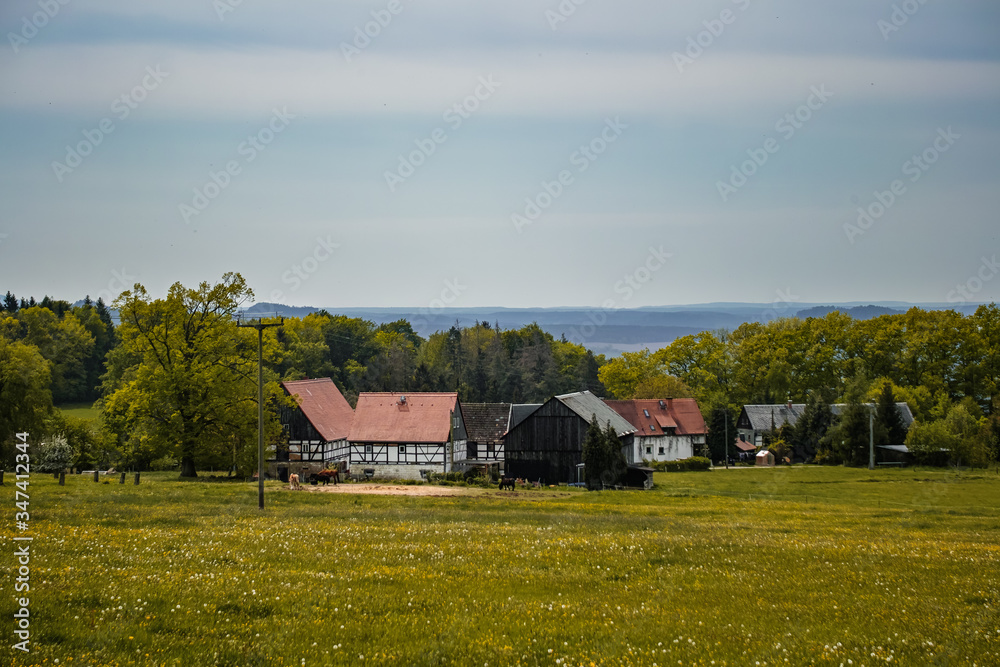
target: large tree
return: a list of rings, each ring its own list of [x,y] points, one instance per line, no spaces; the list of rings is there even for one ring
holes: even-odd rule
[[[10,341],[0,334],[0,445],[3,449],[2,465],[13,462],[10,445],[16,433],[27,432],[41,437],[45,418],[52,408],[52,398],[50,388],[50,364],[42,356],[36,347],[17,341]]]
[[[105,423],[119,438],[135,463],[168,454],[180,457],[183,477],[196,477],[196,463],[225,461],[247,471],[255,455],[256,409],[256,331],[238,328],[233,318],[238,308],[254,296],[240,274],[227,273],[217,285],[201,283],[197,289],[189,289],[176,282],[164,299],[152,299],[141,284],[122,294],[114,303],[120,314],[119,345],[109,362],[107,394],[103,406]],[[278,347],[272,330],[267,331],[265,353],[268,360],[273,362]],[[275,413],[267,411],[267,426],[272,436],[278,429]],[[275,383],[268,386],[271,397],[279,395]]]

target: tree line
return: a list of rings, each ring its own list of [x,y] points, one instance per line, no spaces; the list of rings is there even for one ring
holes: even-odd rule
[[[878,423],[881,432],[893,432],[892,444],[901,444],[899,430],[889,421],[887,403],[905,400],[917,421],[902,438],[920,460],[941,459],[941,449],[950,451],[952,462],[983,464],[995,459],[1000,431],[998,391],[1000,384],[1000,311],[995,304],[981,306],[969,317],[953,311],[926,311],[915,307],[906,312],[859,321],[835,311],[819,318],[785,318],[765,323],[747,322],[733,331],[708,331],[679,338],[660,350],[625,353],[602,366],[598,376],[613,397],[696,397],[710,427],[709,441],[713,457],[723,457],[727,417],[731,436],[741,407],[747,404],[806,403],[811,431],[794,435],[789,431],[773,434],[772,441],[804,451],[806,460],[857,463],[862,439],[867,452],[868,434],[866,403],[882,402],[884,415]],[[839,419],[815,411],[832,403],[847,404]]]
[[[731,436],[742,404],[806,402],[806,413],[795,430],[776,428],[767,445],[803,460],[859,463],[867,443],[867,403],[879,404],[879,443],[906,444],[925,460],[940,459],[943,448],[954,462],[978,464],[995,459],[999,432],[997,387],[1000,382],[1000,311],[991,304],[966,317],[953,311],[923,311],[859,320],[834,312],[823,317],[746,323],[733,331],[708,331],[680,338],[660,350],[626,353],[609,360],[565,339],[557,339],[533,324],[509,331],[483,321],[420,337],[406,320],[380,324],[321,311],[265,331],[264,344],[268,440],[274,445],[281,437],[278,408],[286,399],[278,381],[331,377],[352,404],[365,391],[457,391],[463,402],[542,403],[553,395],[583,390],[617,398],[696,397],[709,425],[709,448],[714,459],[724,455],[726,428]],[[218,283],[188,288],[176,283],[163,298],[152,298],[140,284],[122,294],[110,305],[85,299],[79,306],[46,297],[37,303],[8,293],[0,310],[0,428],[9,454],[8,435],[23,430],[65,437],[75,453],[74,465],[180,466],[185,476],[207,467],[247,472],[253,468],[256,455],[256,331],[236,326],[235,318],[254,298],[241,275],[229,273]],[[92,402],[103,416],[99,423],[63,417],[54,405]],[[887,404],[906,400],[918,421],[906,434],[893,422]],[[838,419],[828,412],[830,403],[847,403]]]

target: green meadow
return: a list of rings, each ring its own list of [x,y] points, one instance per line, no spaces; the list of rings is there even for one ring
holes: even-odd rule
[[[1000,477],[996,470],[964,472],[930,469],[867,470],[803,467],[658,474],[654,491],[594,492],[563,488],[505,492],[469,487],[466,495],[449,497],[388,496],[294,491],[268,482],[265,511],[257,510],[256,484],[215,480],[179,481],[174,473],[144,474],[140,486],[71,475],[62,487],[50,476],[31,474],[29,531],[14,532],[14,480],[5,475],[3,606],[7,648],[13,644],[15,559],[13,536],[31,535],[29,652],[6,648],[8,664],[19,665],[594,665],[1000,665]]]

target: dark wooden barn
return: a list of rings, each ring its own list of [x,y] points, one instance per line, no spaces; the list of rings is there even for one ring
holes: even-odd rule
[[[553,397],[511,428],[505,439],[506,475],[551,484],[577,482],[577,467],[582,461],[583,445],[592,416],[596,415],[603,428],[610,422],[622,440],[623,449],[632,447],[635,429],[632,425],[589,391]]]

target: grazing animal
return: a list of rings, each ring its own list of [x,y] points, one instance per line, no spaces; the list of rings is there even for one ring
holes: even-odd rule
[[[509,490],[513,491],[515,487],[515,479],[510,477],[504,477],[500,479],[499,486],[499,490]]]
[[[299,479],[299,475],[295,473],[289,474],[290,489],[294,490],[301,489],[300,481]]]
[[[339,470],[323,470],[315,474],[314,476],[317,480],[324,485],[328,485],[332,481],[336,485],[340,483]]]

